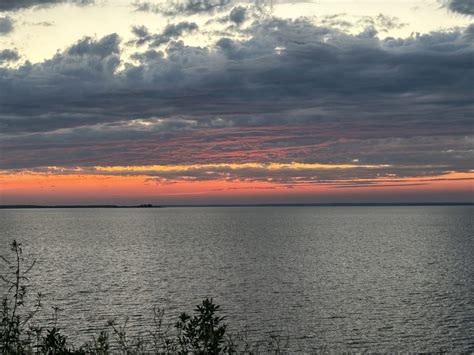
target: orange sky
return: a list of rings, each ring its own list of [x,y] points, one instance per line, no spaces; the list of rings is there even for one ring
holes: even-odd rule
[[[292,185],[272,182],[215,179],[204,181],[194,181],[178,180],[169,182],[153,180],[149,175],[109,175],[18,172],[0,174],[0,204],[96,204],[106,203],[117,204],[138,204],[142,203],[165,204],[236,203],[297,203],[340,202],[383,202],[438,201],[442,202],[455,201],[473,201],[474,173],[450,173],[440,176],[409,178],[391,178],[340,180],[321,183],[296,183]]]

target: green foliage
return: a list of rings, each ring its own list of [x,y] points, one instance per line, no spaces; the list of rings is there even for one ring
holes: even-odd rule
[[[226,326],[223,322],[224,317],[220,317],[215,314],[219,311],[220,306],[214,304],[212,299],[206,299],[194,310],[197,314],[191,317],[185,313],[180,314],[176,327],[178,331],[178,341],[181,349],[180,353],[185,354],[191,353],[198,354],[219,354],[223,349],[224,337],[226,330]]]
[[[107,354],[109,350],[109,337],[107,332],[105,331],[101,331],[97,339],[94,338],[94,349],[93,347],[94,352],[100,355],[103,354]]]
[[[40,347],[41,352],[48,354],[62,354],[70,352],[66,345],[67,338],[61,334],[59,328],[53,327],[52,329],[48,330],[46,336],[42,338],[44,339]]]
[[[35,261],[27,265],[23,256],[22,244],[14,240],[10,246],[14,256],[13,260],[9,260],[1,255],[0,259],[6,269],[5,275],[0,275],[0,279],[5,285],[8,291],[2,300],[0,320],[0,353],[17,353],[24,352],[31,347],[31,339],[32,329],[28,332],[25,331],[34,315],[41,309],[41,294],[38,294],[32,311],[28,311],[27,305],[28,275],[35,263]]]
[[[76,354],[91,354],[104,355],[109,353],[110,349],[110,342],[109,335],[107,331],[100,331],[98,337],[93,336],[92,341],[88,342],[82,346],[79,350],[75,351]]]

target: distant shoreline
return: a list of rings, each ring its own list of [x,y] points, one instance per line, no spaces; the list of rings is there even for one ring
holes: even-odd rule
[[[323,203],[301,204],[197,204],[193,205],[189,204],[185,205],[0,205],[0,209],[54,209],[63,208],[73,209],[96,208],[141,208],[145,209],[150,208],[159,208],[208,207],[280,207],[406,207],[417,206],[421,207],[426,206],[474,206],[474,202],[408,202],[406,203]]]

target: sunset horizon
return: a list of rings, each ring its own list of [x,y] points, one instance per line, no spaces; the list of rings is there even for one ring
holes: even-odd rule
[[[107,175],[95,175],[91,177],[80,175],[56,175],[52,178],[47,175],[26,175],[2,177],[2,185],[7,188],[11,184],[13,189],[21,192],[11,196],[4,190],[1,205],[98,205],[102,204],[121,205],[134,205],[148,203],[155,205],[210,205],[267,204],[370,203],[458,203],[474,202],[471,196],[472,177],[460,175],[446,177],[408,178],[404,179],[356,180],[321,183],[317,185],[292,185],[264,182],[231,182],[215,180],[203,182],[181,183],[177,182],[169,186],[156,186],[154,182],[149,180],[155,178],[148,176],[118,177]]]

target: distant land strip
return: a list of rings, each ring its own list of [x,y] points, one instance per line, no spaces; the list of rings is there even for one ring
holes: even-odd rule
[[[173,205],[153,205],[149,204],[143,205],[0,205],[0,209],[31,209],[66,208],[78,209],[85,208],[167,208],[190,207],[396,207],[425,206],[474,206],[474,202],[402,202],[398,203],[317,203],[295,204],[195,204]]]

